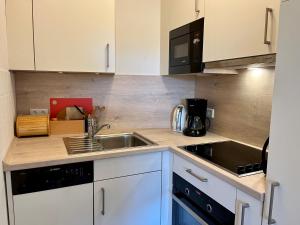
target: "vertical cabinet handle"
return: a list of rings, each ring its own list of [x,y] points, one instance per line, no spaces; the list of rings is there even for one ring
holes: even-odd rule
[[[280,183],[278,182],[272,182],[271,185],[270,201],[269,208],[268,223],[268,225],[271,225],[276,223],[276,220],[272,218],[273,214],[272,216],[273,211],[274,195],[275,188],[280,186]]]
[[[110,66],[110,45],[111,44],[107,43],[106,48],[106,67],[109,68]]]
[[[272,41],[268,40],[269,21],[269,13],[270,15],[273,11],[273,9],[271,8],[266,8],[265,17],[265,24],[264,39],[264,44],[269,45],[272,43],[270,42]]]
[[[242,213],[241,218],[242,216],[241,221],[241,225],[244,225],[245,217],[245,210],[251,206],[247,203],[243,203],[242,206]]]
[[[245,213],[246,209],[250,207],[250,204],[249,203],[245,203],[241,201],[237,201],[237,209],[236,207],[237,212],[236,215],[241,215],[239,216],[241,217],[237,216],[235,221],[235,225],[244,225],[245,223]],[[241,205],[241,214],[238,214],[240,207]]]
[[[200,13],[199,4],[198,5],[199,1],[198,3],[199,0],[195,0],[195,11],[196,13]]]
[[[102,207],[101,214],[104,215],[105,215],[105,189],[103,188],[101,188],[102,198]]]
[[[185,171],[188,173],[202,182],[208,182],[208,179],[200,176],[194,173],[193,172],[191,169],[186,169]]]

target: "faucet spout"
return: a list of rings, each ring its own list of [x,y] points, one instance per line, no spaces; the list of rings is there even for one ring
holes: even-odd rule
[[[98,133],[104,128],[106,127],[108,129],[112,128],[111,127],[111,125],[109,124],[105,124],[103,125],[99,126],[101,127],[97,127],[94,133],[94,136]]]

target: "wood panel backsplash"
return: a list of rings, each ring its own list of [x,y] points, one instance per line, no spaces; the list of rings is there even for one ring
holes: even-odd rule
[[[261,147],[269,134],[270,122],[272,103],[272,99],[274,80],[274,69],[249,69],[241,71],[239,75],[215,75],[211,76],[197,77],[196,93],[196,97],[204,98],[208,99],[209,106],[215,109],[215,118],[212,123],[211,131],[221,135],[247,143]]]
[[[170,127],[170,116],[173,107],[185,98],[195,97],[195,76],[177,76],[173,77],[159,76],[118,76],[106,75],[82,74],[36,73],[22,72],[15,72],[16,88],[17,114],[28,114],[30,108],[49,108],[49,97],[92,97],[94,100],[94,104],[107,107],[103,115],[102,122],[111,123],[113,129],[150,128],[159,128]]]

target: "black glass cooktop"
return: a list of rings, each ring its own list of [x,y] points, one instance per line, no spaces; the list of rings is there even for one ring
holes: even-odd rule
[[[223,142],[208,144],[196,145],[184,146],[180,148],[187,151],[220,167],[239,176],[244,176],[262,172],[261,165],[261,151],[255,148],[232,141]]]

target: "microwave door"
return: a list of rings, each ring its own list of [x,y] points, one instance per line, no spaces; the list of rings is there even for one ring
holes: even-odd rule
[[[170,66],[174,67],[179,66],[189,65],[190,63],[190,34],[186,34],[186,35],[181,36],[170,40]]]

